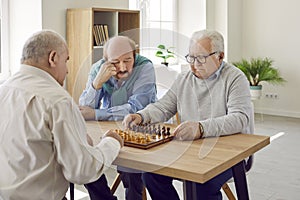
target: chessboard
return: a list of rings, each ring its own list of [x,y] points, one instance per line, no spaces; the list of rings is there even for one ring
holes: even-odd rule
[[[144,125],[134,126],[130,129],[123,130],[117,129],[114,130],[121,136],[124,141],[124,145],[126,146],[138,148],[143,149],[148,149],[161,144],[171,141],[174,137],[170,132],[171,130],[171,126],[158,124],[159,125]]]

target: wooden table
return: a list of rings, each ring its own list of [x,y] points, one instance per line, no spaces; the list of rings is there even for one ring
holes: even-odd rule
[[[119,155],[113,164],[140,170],[169,176],[180,179],[185,180],[187,189],[186,199],[194,199],[195,191],[195,183],[204,183],[232,166],[233,173],[238,199],[249,199],[247,184],[244,167],[245,163],[244,159],[248,157],[269,144],[270,140],[269,136],[254,135],[246,134],[234,134],[234,135],[212,138],[208,138],[192,141],[179,141],[175,140],[146,150],[129,147],[123,147]],[[110,129],[123,129],[121,122],[102,122],[89,121],[87,124],[88,134],[90,134],[95,144],[99,142],[103,133]],[[176,127],[172,126],[171,132]]]

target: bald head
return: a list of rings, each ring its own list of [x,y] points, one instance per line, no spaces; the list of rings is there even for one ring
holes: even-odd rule
[[[135,42],[129,38],[125,36],[115,36],[106,42],[104,46],[104,58],[107,60],[112,60],[117,58],[121,56],[130,52],[133,52],[135,55]]]
[[[26,42],[23,47],[22,55],[21,59],[21,63],[38,63],[43,60],[48,58],[49,52],[53,50],[55,50],[59,52],[65,51],[67,49],[67,45],[64,39],[57,33],[53,31],[49,30],[42,30],[32,35]]]
[[[31,66],[36,67],[48,73],[61,85],[63,85],[66,76],[68,71],[66,64],[69,59],[69,54],[67,45],[65,41],[62,36],[55,32],[50,30],[42,30],[32,35],[26,42],[23,48],[22,56],[21,60],[21,64],[25,64]]]

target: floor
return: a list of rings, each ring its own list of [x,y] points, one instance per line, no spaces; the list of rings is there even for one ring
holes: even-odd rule
[[[256,153],[254,159],[254,164],[247,176],[250,199],[259,200],[290,200],[299,199],[300,193],[300,172],[298,171],[300,168],[300,118],[291,118],[258,114],[255,117],[255,133],[258,134],[271,136],[271,144],[267,147]],[[76,185],[75,199],[80,200],[90,200],[84,188],[81,186]],[[115,194],[119,200],[124,200],[124,189],[121,183]],[[116,173],[114,167],[106,173],[110,185],[112,183]],[[179,194],[182,195],[182,187],[181,182],[175,180],[174,184]],[[229,183],[230,187],[234,190],[234,183]],[[227,200],[226,196],[223,193],[223,199]],[[148,200],[152,199],[148,196]]]

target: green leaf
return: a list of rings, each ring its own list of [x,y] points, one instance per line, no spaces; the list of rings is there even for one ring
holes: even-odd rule
[[[166,46],[162,44],[161,44],[156,47],[160,50],[157,50],[155,56],[156,56],[163,59],[163,62],[167,62],[167,59],[170,58],[175,58],[174,54],[175,53],[170,50],[171,48],[175,48],[173,47],[166,48]]]
[[[264,81],[273,84],[281,84],[287,81],[281,77],[278,69],[272,67],[273,63],[273,60],[268,58],[260,59],[262,58],[253,58],[249,61],[242,59],[241,61],[237,62],[233,62],[233,64],[243,72],[247,78],[250,84],[250,85],[255,86]]]
[[[165,45],[161,45],[163,44],[157,46],[159,47],[156,48],[162,49],[166,49]]]

